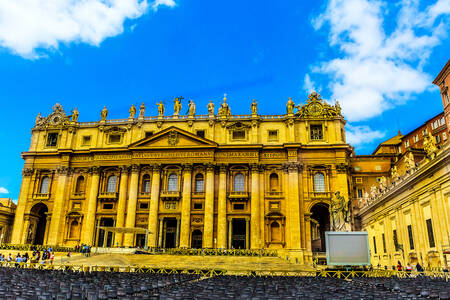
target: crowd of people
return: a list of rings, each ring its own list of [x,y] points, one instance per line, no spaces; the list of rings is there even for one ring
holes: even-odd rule
[[[88,257],[91,255],[91,247],[90,245],[82,244],[80,245],[78,245],[74,247],[75,252],[79,252]]]
[[[5,254],[0,254],[0,262],[13,263],[25,263],[29,262],[34,263],[39,263],[43,264],[48,263],[52,264],[54,263],[55,255],[52,248],[51,247],[43,250],[42,253],[38,250],[33,250],[33,251],[30,258],[30,256],[28,252],[26,252],[22,254],[20,252],[13,256],[10,252],[8,256],[3,255]]]

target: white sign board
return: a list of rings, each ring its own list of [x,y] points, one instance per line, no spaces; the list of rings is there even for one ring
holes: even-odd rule
[[[329,265],[370,265],[370,253],[367,232],[325,232],[327,263]]]

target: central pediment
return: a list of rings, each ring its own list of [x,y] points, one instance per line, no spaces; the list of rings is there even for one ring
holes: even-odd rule
[[[140,140],[129,145],[128,149],[144,149],[167,148],[210,148],[217,147],[217,143],[207,139],[198,136],[189,132],[176,127],[172,126],[157,133],[149,137]]]

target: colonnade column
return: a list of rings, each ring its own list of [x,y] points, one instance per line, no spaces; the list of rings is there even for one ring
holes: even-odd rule
[[[125,227],[130,228],[135,227],[136,220],[136,216],[137,196],[138,192],[139,170],[139,166],[135,164],[131,166],[131,171],[128,202],[127,209],[127,213]],[[124,239],[124,246],[129,247],[133,246],[134,242],[134,233],[126,233]]]
[[[189,247],[190,225],[191,196],[192,186],[192,164],[185,164],[183,172],[183,189],[182,198],[181,221],[181,226],[179,244],[181,248],[185,248]],[[177,228],[178,231],[178,225]]]
[[[157,247],[157,239],[158,209],[159,202],[160,186],[160,175],[161,167],[158,165],[153,167],[152,183],[151,196],[149,213],[148,226],[150,237],[148,241],[150,247]]]
[[[305,247],[308,252],[308,255],[312,255],[311,238],[311,213],[305,213],[304,216],[305,223],[306,239],[306,247]]]
[[[205,205],[204,224],[203,243],[203,248],[213,248],[213,231],[214,209],[214,170],[215,168],[213,164],[207,164],[206,180],[206,184]]]
[[[251,249],[258,249],[260,246],[260,234],[259,203],[259,167],[256,163],[251,166],[251,217],[250,224],[251,234],[250,245]]]
[[[232,248],[232,218],[231,218],[229,219],[228,220],[228,248]]]
[[[288,197],[287,206],[289,210],[290,226],[291,246],[292,249],[301,249],[300,219],[299,197],[298,180],[298,164],[294,162],[288,164],[289,190]]]
[[[121,169],[121,174],[119,190],[119,197],[118,201],[117,210],[116,227],[124,227],[125,213],[126,201],[127,197],[128,177],[128,168],[127,166],[123,166],[119,169]],[[115,237],[116,245],[117,243],[120,247],[123,246],[123,233],[116,233]]]
[[[227,169],[226,165],[221,165],[219,171],[219,179],[218,202],[218,215],[217,238],[217,248],[227,248],[227,222],[226,215],[227,217],[226,188],[226,175]],[[231,230],[231,226],[229,226],[229,230]]]
[[[93,238],[95,223],[95,217],[97,204],[97,200],[99,184],[99,179],[100,167],[93,167],[90,169],[91,175],[91,181],[87,204],[87,212],[86,216],[82,230],[83,232],[83,236],[81,242],[88,245],[93,245]]]
[[[63,234],[62,231],[64,227],[63,224],[64,216],[65,190],[67,179],[68,174],[71,170],[67,167],[61,167],[57,169],[58,176],[58,180],[56,192],[52,214],[52,220],[50,224],[49,237],[47,243],[50,245],[59,245]]]
[[[24,168],[22,172],[23,177],[18,202],[15,215],[13,228],[11,242],[13,244],[20,244],[22,237],[24,229],[24,215],[30,186],[31,178],[34,172],[34,170],[30,168]]]

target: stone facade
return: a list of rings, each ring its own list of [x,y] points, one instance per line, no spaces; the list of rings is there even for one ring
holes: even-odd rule
[[[284,249],[299,259],[311,261],[313,251],[323,252],[323,232],[329,228],[328,208],[334,192],[338,191],[347,201],[352,183],[349,166],[352,149],[345,141],[345,122],[338,103],[330,106],[314,91],[303,105],[296,106],[290,98],[286,105],[286,115],[258,115],[256,100],[251,105],[251,115],[233,115],[225,97],[216,115],[213,102],[208,103],[208,115],[196,115],[194,101],[189,101],[189,115],[180,115],[181,97],[175,100],[175,115],[165,116],[162,102],[158,103],[158,116],[145,116],[145,104],[141,106],[136,118],[136,108],[131,106],[128,119],[108,120],[106,107],[101,111],[100,122],[78,122],[78,110],[74,110],[68,117],[61,105],[56,104],[48,117],[38,116],[32,134],[30,149],[22,154],[25,163],[12,240],[14,244],[32,243],[54,245],[75,245],[83,243],[102,246],[142,246],[145,238],[142,234],[105,233],[101,227],[141,227],[149,230],[148,243],[150,247],[240,248],[257,249],[265,248]]]

